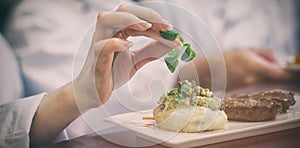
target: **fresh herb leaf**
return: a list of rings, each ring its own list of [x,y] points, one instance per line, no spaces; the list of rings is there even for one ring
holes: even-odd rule
[[[170,90],[167,94],[170,96],[174,96],[179,94],[179,89],[178,88],[174,88]]]
[[[166,31],[160,31],[160,35],[165,39],[170,40],[175,40],[177,37],[179,33],[173,30],[168,30]]]
[[[177,58],[166,57],[165,60],[165,62],[167,66],[171,73],[172,72],[173,73],[178,65],[179,63],[179,62]]]
[[[179,60],[175,57],[166,57],[165,59],[165,63],[166,62],[172,65],[174,65],[176,64],[172,64],[175,63]],[[176,66],[177,66],[178,65],[176,65]]]
[[[183,97],[182,94],[179,94],[175,96],[174,99],[175,102],[180,103],[183,101]]]
[[[192,50],[190,46],[190,44],[185,44],[182,46],[186,47],[186,51],[185,49],[183,56],[182,54],[181,60],[187,62],[191,61],[196,55],[195,51]]]
[[[190,49],[190,44],[188,43],[183,44],[184,47],[189,47]]]
[[[181,93],[188,95],[191,93],[191,87],[189,85],[183,84],[182,83],[181,89]]]
[[[178,58],[180,53],[179,54],[179,50],[172,50],[168,52],[168,57],[174,57]]]
[[[174,40],[177,38],[179,38],[180,42],[182,43],[185,48],[184,54],[182,55],[181,60],[185,62],[188,62],[192,60],[196,55],[195,51],[192,50],[190,46],[190,44],[186,43],[184,45],[184,40],[179,34],[179,33],[173,30],[169,30],[165,31],[160,31],[160,34],[164,39],[169,40]],[[178,65],[179,63],[178,59],[180,52],[178,49],[177,50],[173,50],[169,51],[167,57],[165,57],[165,62],[169,70],[173,73]]]
[[[184,39],[179,35],[178,34],[180,42],[183,44],[184,44]]]

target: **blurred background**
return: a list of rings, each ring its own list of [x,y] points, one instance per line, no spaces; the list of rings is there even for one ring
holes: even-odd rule
[[[120,4],[124,3],[143,4],[137,2],[143,2],[148,0],[136,0],[134,1],[126,0],[30,0],[0,0],[0,104],[12,101],[16,99],[44,92],[50,92],[56,89],[72,79],[72,73],[73,59],[80,41],[82,37],[90,25],[94,22],[99,11],[109,11],[117,8]],[[300,0],[219,0],[157,0],[157,2],[165,2],[177,5],[186,9],[201,19],[208,27],[216,38],[222,50],[225,51],[235,49],[257,48],[264,49],[272,49],[279,60],[284,63],[290,57],[300,52],[300,21]],[[186,27],[180,29],[187,30],[193,30],[197,29],[196,24],[189,24],[189,21],[172,10],[168,10],[170,14],[175,21],[174,26],[181,24]],[[135,85],[137,91],[144,90],[144,86]],[[145,73],[141,72],[141,79],[146,80]],[[78,134],[70,132],[70,137],[78,136]],[[161,75],[161,77],[167,77],[170,75]]]

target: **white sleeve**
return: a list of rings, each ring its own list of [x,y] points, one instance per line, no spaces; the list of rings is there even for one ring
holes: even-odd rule
[[[47,93],[43,93],[41,94],[22,99],[20,99],[14,102],[6,104],[0,106],[0,147],[23,147],[21,148],[29,147],[29,133],[34,115],[41,101],[46,94]]]
[[[0,69],[1,73],[0,82],[0,104],[3,104],[8,103],[14,101],[18,98],[22,98],[23,96],[24,90],[22,78],[21,76],[19,64],[16,57],[14,53],[5,39],[0,32],[0,46],[1,44],[0,51]]]

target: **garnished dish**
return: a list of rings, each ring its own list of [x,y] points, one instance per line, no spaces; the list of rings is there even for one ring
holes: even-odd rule
[[[171,147],[195,147],[242,138],[250,137],[300,127],[300,96],[296,93],[280,90],[275,90],[260,92],[243,94],[239,93],[228,98],[222,99],[214,95],[208,90],[196,85],[195,82],[181,81],[179,88],[175,88],[168,91],[162,95],[159,101],[159,105],[155,109],[127,113],[116,115],[106,118],[106,120],[117,125],[131,130],[137,133],[141,137],[156,143],[159,143]]]
[[[180,88],[175,88],[170,90],[166,93],[160,98],[159,104],[153,111],[153,113],[156,124],[157,127],[168,130],[192,133],[210,130],[218,130],[223,129],[225,124],[227,121],[227,117],[224,111],[219,110],[221,103],[221,98],[213,95],[212,92],[199,86],[196,85],[194,81],[192,83],[186,80],[180,82]]]
[[[228,98],[224,99],[223,103],[222,108],[225,112],[227,115],[229,120],[244,121],[252,121],[250,122],[259,121],[265,121],[274,120],[278,114],[284,113],[288,112],[289,108],[296,103],[295,98],[294,100],[294,95],[292,92],[280,90],[270,90],[272,91],[258,92],[259,93],[242,94],[234,95]]]

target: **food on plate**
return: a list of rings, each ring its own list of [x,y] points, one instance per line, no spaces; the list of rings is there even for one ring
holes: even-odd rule
[[[186,132],[197,132],[209,130],[216,130],[223,129],[227,121],[227,117],[224,111],[219,110],[221,103],[221,98],[213,95],[212,92],[207,89],[202,88],[196,85],[194,81],[192,83],[186,80],[180,82],[180,88],[175,88],[170,90],[166,93],[160,98],[159,105],[155,108],[153,112],[154,118],[156,122],[156,126],[163,129],[175,131]]]
[[[228,120],[247,121],[263,121],[274,120],[276,117],[277,111],[276,106],[272,105],[272,101],[268,100],[263,100],[245,99],[241,99],[231,98],[229,99],[224,99],[224,104],[223,108],[227,115],[228,116]]]
[[[245,94],[233,95],[232,97],[240,99],[247,99],[264,100],[269,100],[273,102],[275,106],[279,107],[278,108],[278,112],[280,113],[283,113],[287,111],[292,104],[293,106],[296,102],[294,98],[294,94],[292,92],[280,90],[270,90],[272,91],[258,92],[260,93]]]
[[[268,91],[248,94],[244,94],[234,95],[228,98],[224,99],[222,106],[222,108],[225,112],[227,115],[229,120],[246,121],[266,121],[273,120],[275,119],[277,114],[287,112],[290,107],[290,106],[295,104],[294,94],[292,92],[280,90],[270,90],[272,91]]]
[[[182,45],[185,49],[185,50],[182,56],[181,55],[181,60],[185,62],[188,62],[195,58],[196,54],[197,53],[193,50],[192,49],[189,43],[184,43],[184,39],[179,35],[179,33],[173,30],[169,30],[165,31],[160,31],[160,34],[164,39],[169,40],[174,40],[177,38],[180,40],[183,45]],[[176,48],[168,52],[167,56],[164,59],[167,66],[169,70],[169,71],[173,73],[178,65],[179,64],[179,60],[178,60],[181,48]]]

